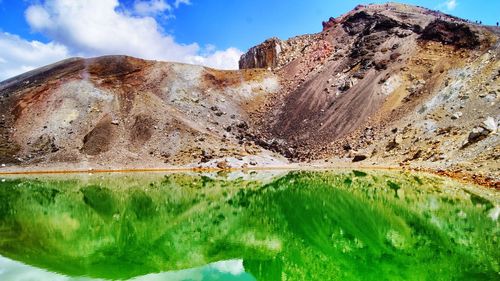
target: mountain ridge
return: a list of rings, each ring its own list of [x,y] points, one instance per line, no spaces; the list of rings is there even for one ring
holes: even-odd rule
[[[142,60],[124,56],[109,56],[89,59],[73,58],[0,82],[0,161],[8,166],[17,167],[70,165],[92,167],[150,167],[179,166],[220,168],[286,165],[290,162],[310,162],[323,165],[356,161],[378,165],[392,165],[469,173],[489,179],[497,188],[500,176],[499,158],[500,142],[498,135],[500,82],[500,45],[498,28],[477,25],[455,17],[420,7],[394,3],[360,6],[342,16],[323,22],[323,32],[293,37],[286,40],[272,38],[242,54],[239,71],[222,71],[198,66]]]

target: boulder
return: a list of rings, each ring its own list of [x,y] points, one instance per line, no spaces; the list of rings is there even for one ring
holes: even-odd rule
[[[491,133],[496,133],[498,130],[498,124],[496,120],[492,117],[487,117],[485,121],[483,121],[482,127],[487,130]]]
[[[455,112],[451,117],[451,119],[455,120],[460,118],[463,114],[462,112]]]
[[[468,144],[472,144],[478,142],[482,140],[488,136],[490,132],[486,129],[481,127],[476,127],[472,129],[468,136],[467,143]]]
[[[231,169],[230,163],[225,160],[223,161],[221,161],[217,162],[216,167],[223,170],[227,170]]]
[[[359,155],[355,155],[353,158],[352,162],[360,162],[366,160],[368,157],[366,155],[358,154]]]

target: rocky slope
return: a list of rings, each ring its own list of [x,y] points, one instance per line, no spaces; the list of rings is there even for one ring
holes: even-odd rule
[[[0,159],[6,166],[62,163],[79,166],[142,167],[159,167],[163,165],[204,165],[220,167],[250,165],[281,165],[288,161],[297,162],[333,163],[359,161],[363,164],[396,165],[453,171],[487,179],[496,186],[500,177],[500,139],[498,135],[500,82],[500,45],[498,28],[476,25],[454,17],[419,7],[392,3],[380,5],[360,6],[342,16],[323,22],[323,32],[283,40],[272,38],[250,49],[240,60],[240,71],[220,71],[196,66],[140,60],[128,57],[105,57],[93,59],[72,59],[31,72],[0,83]]]
[[[208,163],[213,159],[232,157],[240,161],[252,154],[258,159],[248,158],[246,162],[279,158],[261,153],[262,149],[242,137],[247,127],[248,113],[259,107],[264,96],[278,92],[279,84],[276,75],[264,70],[220,71],[197,66],[140,60],[130,57],[113,56],[93,59],[71,59],[3,82],[0,87],[2,112],[0,161],[7,164],[74,163],[80,167],[100,165],[104,167],[157,167],[165,164],[174,165],[186,165],[192,163]]]
[[[500,148],[500,139],[498,135],[500,82],[500,48],[498,28],[475,25],[460,19],[423,8],[399,4],[357,6],[352,12],[323,23],[323,32],[275,42],[280,51],[269,57],[278,62],[273,70],[282,80],[282,88],[279,94],[268,100],[267,107],[254,120],[253,124],[261,140],[290,158],[299,161],[323,159],[336,162],[340,159],[360,161],[366,159],[363,163],[394,163],[402,166],[419,167],[469,173],[492,180],[498,185]],[[253,67],[248,57],[260,53],[257,45],[239,61],[244,69]],[[261,63],[269,67],[273,64]]]

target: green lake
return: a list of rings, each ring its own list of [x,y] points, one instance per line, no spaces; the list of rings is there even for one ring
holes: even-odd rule
[[[437,176],[399,171],[367,171],[338,170],[334,171],[272,171],[220,173],[150,173],[16,176],[0,176],[0,281],[116,280],[389,280],[500,280],[500,193],[494,190],[461,183]]]

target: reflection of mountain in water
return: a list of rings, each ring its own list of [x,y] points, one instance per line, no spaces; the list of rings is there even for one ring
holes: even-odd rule
[[[500,258],[494,237],[499,233],[498,218],[493,216],[499,201],[497,195],[485,196],[477,190],[460,189],[458,183],[440,178],[400,173],[344,171],[340,172],[294,172],[265,184],[257,180],[232,179],[182,174],[57,178],[10,178],[0,184],[0,254],[10,259],[69,276],[85,276],[108,279],[125,279],[139,276],[162,277],[156,273],[183,270],[184,280],[201,276],[207,280],[225,280],[224,273],[233,280],[238,276],[245,280],[281,280],[284,276],[290,280],[375,280],[381,278],[419,280],[442,275],[444,279],[463,278],[493,278],[498,271]]]

